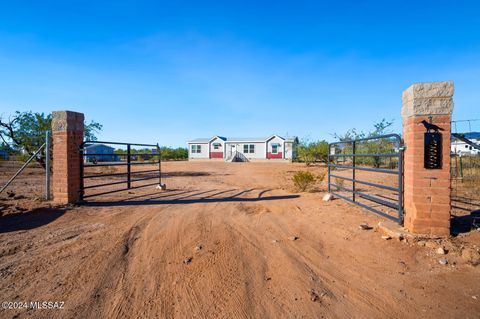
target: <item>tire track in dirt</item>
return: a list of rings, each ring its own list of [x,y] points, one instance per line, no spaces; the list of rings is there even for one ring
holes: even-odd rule
[[[382,241],[377,233],[358,231],[357,225],[365,220],[374,225],[377,219],[338,201],[323,203],[319,194],[301,194],[301,198],[277,199],[290,194],[277,186],[294,164],[239,165],[220,163],[167,163],[166,167],[179,165],[183,170],[194,171],[207,167],[211,175],[175,178],[170,181],[176,192],[154,192],[150,190],[135,192],[132,202],[100,207],[78,207],[50,223],[32,230],[1,234],[0,249],[0,288],[7,298],[64,299],[68,308],[61,312],[21,312],[19,317],[68,318],[84,317],[163,318],[325,318],[415,317],[420,313],[426,318],[474,313],[478,306],[470,296],[478,294],[476,270],[464,267],[460,270],[427,266],[425,255],[412,253],[421,249],[391,241]],[[403,276],[398,274],[398,260],[406,261],[411,270]],[[0,312],[0,316],[12,317],[18,313]],[[194,257],[190,263],[182,263],[187,256]],[[402,289],[408,289],[408,298],[401,294]],[[194,251],[195,245],[202,245],[202,249]],[[289,236],[298,236],[299,240],[290,240]]]

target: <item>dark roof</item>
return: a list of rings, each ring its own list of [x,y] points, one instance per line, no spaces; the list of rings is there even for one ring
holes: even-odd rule
[[[460,134],[454,133],[452,133],[452,137],[454,137],[459,140],[460,140],[465,143],[471,146],[476,149],[480,150],[480,144],[478,144],[465,137]]]
[[[108,148],[114,150],[114,147],[111,147],[107,145],[103,144],[85,144],[84,147],[84,149],[89,149],[93,148],[102,147]]]

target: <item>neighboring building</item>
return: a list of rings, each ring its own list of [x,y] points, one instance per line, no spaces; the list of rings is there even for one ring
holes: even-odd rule
[[[4,160],[8,160],[9,158],[9,152],[5,150],[0,150],[0,159]]]
[[[461,155],[480,155],[480,138],[474,138],[470,139],[465,137],[465,135],[457,134],[453,133],[451,137],[451,153]]]
[[[102,144],[88,144],[84,146],[84,162],[114,162],[119,161],[119,156],[114,153],[115,148]]]
[[[295,158],[298,142],[298,138],[295,137],[286,139],[277,135],[273,135],[265,138],[228,138],[220,136],[215,136],[211,138],[201,138],[188,141],[189,159],[223,159],[229,161],[264,160],[269,159],[291,160]]]

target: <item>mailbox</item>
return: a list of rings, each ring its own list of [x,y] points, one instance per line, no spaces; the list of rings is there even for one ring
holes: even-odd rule
[[[424,136],[424,168],[429,169],[442,169],[442,134],[439,132],[427,132]]]

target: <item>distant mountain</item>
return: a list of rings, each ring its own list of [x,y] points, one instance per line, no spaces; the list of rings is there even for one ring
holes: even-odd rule
[[[465,138],[470,139],[480,139],[480,132],[468,132],[463,134]]]

